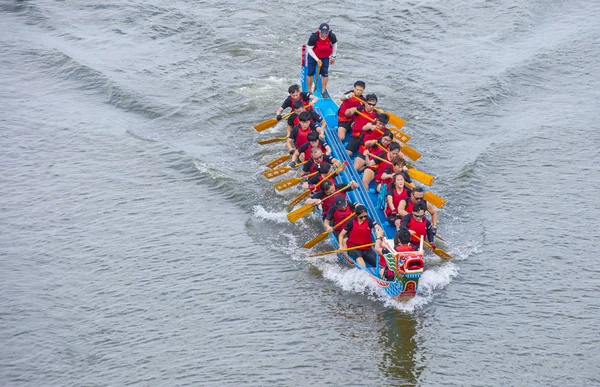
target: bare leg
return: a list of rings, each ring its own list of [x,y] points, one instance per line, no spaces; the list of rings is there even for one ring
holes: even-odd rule
[[[356,263],[363,268],[366,268],[366,265],[363,258],[362,257],[358,257],[357,259],[356,257]]]
[[[340,141],[344,141],[344,139],[346,135],[347,131],[345,127],[341,126],[338,126],[338,136],[340,139]]]
[[[323,94],[325,93],[327,89],[328,77],[321,77],[322,82],[322,86],[321,90]]]
[[[361,171],[365,168],[366,164],[366,161],[363,159],[359,157],[356,157],[354,160],[354,166],[356,170],[360,172]]]
[[[312,92],[313,82],[313,76],[307,76],[307,80],[308,92]]]
[[[374,172],[370,169],[366,169],[363,174],[362,180],[365,188],[367,190],[369,189],[369,185],[375,176]]]

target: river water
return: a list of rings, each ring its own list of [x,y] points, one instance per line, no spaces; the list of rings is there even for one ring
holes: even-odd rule
[[[348,385],[354,386],[455,385],[587,386],[600,384],[600,282],[597,264],[600,178],[600,3],[588,1],[485,1],[345,2],[243,1],[204,2],[200,1],[0,1],[0,166],[0,382],[3,386]],[[266,162],[281,154],[281,144],[258,146],[256,140],[282,135],[281,125],[258,134],[252,126],[273,116],[289,85],[298,81],[300,47],[322,21],[328,21],[340,40],[338,61],[330,70],[329,90],[336,98],[359,78],[380,98],[380,106],[406,119],[412,146],[424,154],[417,166],[437,177],[432,190],[449,201],[440,214],[439,230],[455,258],[447,262],[428,256],[419,296],[406,303],[389,302],[358,272],[337,264],[331,256],[310,259],[302,244],[322,230],[313,217],[289,225],[284,204],[298,192],[277,193],[261,173]],[[314,250],[327,251],[325,242]]]

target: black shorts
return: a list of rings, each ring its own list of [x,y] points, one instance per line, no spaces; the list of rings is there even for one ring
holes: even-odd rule
[[[372,267],[376,267],[377,263],[377,257],[376,252],[372,249],[367,250],[363,250],[355,249],[357,250],[352,250],[347,253],[349,256],[356,260],[358,257],[362,257],[364,259],[365,263]]]
[[[358,137],[351,137],[348,142],[346,149],[352,152],[353,153],[357,152],[359,148],[362,143],[362,136]]]
[[[338,121],[338,127],[342,127],[346,129],[347,133],[351,131],[351,126],[353,121]]]
[[[395,222],[398,218],[397,213],[392,213],[387,216],[387,219],[390,224],[391,225],[395,227],[396,226]]]

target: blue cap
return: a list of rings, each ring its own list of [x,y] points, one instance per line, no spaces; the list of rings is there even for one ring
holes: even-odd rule
[[[326,23],[322,23],[319,27],[319,31],[324,34],[328,34],[330,32],[330,28],[328,24]]]

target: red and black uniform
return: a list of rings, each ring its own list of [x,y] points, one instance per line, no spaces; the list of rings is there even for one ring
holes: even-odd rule
[[[358,107],[362,106],[362,102],[355,98],[351,98],[343,101],[339,108],[338,113],[338,126],[343,126],[346,130],[350,130],[352,123],[354,119],[345,116],[345,111],[351,108]],[[345,93],[346,96],[354,90],[352,90]]]
[[[287,124],[292,127],[296,126],[300,124],[299,116],[300,115],[294,112],[289,116],[287,120]],[[310,115],[310,121],[315,124],[320,123],[323,119],[320,115],[313,110],[311,109],[312,110],[305,109]]]
[[[387,195],[392,197],[393,209],[387,206],[387,196],[386,198],[386,204],[385,213],[388,218],[390,214],[395,213],[397,209],[400,202],[405,199],[408,200],[410,194],[410,190],[404,187],[401,192],[398,192],[395,187],[387,191]]]
[[[299,98],[300,99],[295,100],[290,96],[288,94],[288,96],[284,101],[281,106],[282,109],[291,108],[293,107],[293,103],[298,100],[302,101],[303,102],[305,106],[310,103],[310,96],[313,95],[309,92],[301,92]],[[309,108],[305,108],[308,110],[311,106],[309,104]]]
[[[312,157],[309,158],[307,162],[303,165],[303,169],[302,169],[304,173],[313,173],[319,170],[321,164],[325,163],[325,162],[330,164],[333,165],[333,160],[332,156],[325,154],[323,154],[323,159],[318,163],[316,163]]]
[[[296,149],[309,142],[308,139],[308,134],[311,132],[316,132],[318,133],[316,129],[316,125],[311,121],[309,127],[304,131],[299,124],[293,127],[290,133],[289,138],[294,140],[294,145]]]
[[[299,154],[305,153],[304,154],[304,160],[308,160],[310,157],[312,149],[313,148],[309,141],[303,145],[301,147],[297,148]],[[320,139],[319,138],[319,143],[318,147],[325,155],[328,144],[324,141],[325,140]]]
[[[322,217],[323,220],[328,213],[330,209],[334,206],[335,202],[335,198],[338,194],[342,195],[346,198],[346,192],[353,190],[353,187],[349,187],[335,195],[324,200],[327,196],[323,190],[319,190],[311,195],[310,198],[315,199],[323,200],[321,205],[322,207]],[[345,184],[335,184],[335,191],[338,191],[347,186]]]
[[[406,200],[405,198],[406,203],[405,210],[407,213],[412,214],[412,210],[415,204],[411,199],[407,198]],[[426,199],[421,199],[420,201],[427,205],[427,202],[424,200]]]
[[[363,128],[367,123],[371,123],[375,121],[377,117],[376,111],[374,110],[370,113],[366,111],[364,106],[360,106],[356,109],[359,112],[372,119],[368,119],[357,113],[354,114],[354,121],[352,125],[352,130],[351,137],[360,137],[363,133]]]
[[[346,230],[348,238],[346,244],[347,248],[373,243],[372,231],[377,223],[370,218],[366,218],[361,224],[356,217],[346,223],[344,230]],[[377,255],[372,246],[348,251],[349,256],[355,259],[361,256],[369,266],[376,267],[377,261]]]
[[[333,52],[333,44],[337,42],[337,39],[333,33],[329,33],[325,39],[320,39],[318,35],[320,34],[318,30],[310,36],[307,44],[313,47],[313,51],[318,58],[321,59],[329,58]]]
[[[382,178],[383,174],[394,175],[395,173],[393,167],[393,165],[389,165],[383,170],[379,178],[380,178],[382,184],[388,184],[392,183],[392,177],[385,179]],[[403,170],[403,171],[399,172],[403,175],[405,182],[411,183],[412,181],[407,172]],[[383,169],[383,166],[379,167]]]
[[[362,143],[360,147],[359,148],[359,153],[363,153],[367,148],[364,144],[368,141],[375,140],[379,140],[383,135],[387,129],[385,126],[376,130],[375,126],[372,130],[364,131],[363,132]],[[379,150],[380,150],[382,154],[383,152],[380,148],[375,145]],[[372,147],[368,148],[371,152]]]
[[[427,218],[423,218],[423,222],[419,222],[415,220],[412,214],[407,214],[402,218],[401,227],[403,226],[416,233],[411,236],[410,244],[417,249],[420,243],[420,237],[425,235],[425,239],[429,241],[429,243],[434,243],[434,236],[435,236],[431,222]]]
[[[321,190],[321,186],[320,182],[324,180],[324,178],[328,173],[324,175],[322,174],[318,174],[309,178],[306,182],[310,185],[314,185],[318,184],[320,185],[316,188],[316,192]],[[331,181],[331,183],[335,185],[335,180],[334,176],[327,178],[327,180]]]
[[[330,208],[326,215],[325,219],[329,221],[329,224],[332,226],[339,225],[335,229],[334,227],[334,232],[337,236],[345,226],[350,220],[347,221],[342,224],[338,225],[340,222],[345,219],[349,216],[354,212],[355,205],[356,204],[349,202],[345,209],[341,209],[334,206]],[[345,193],[340,193],[345,197]]]

